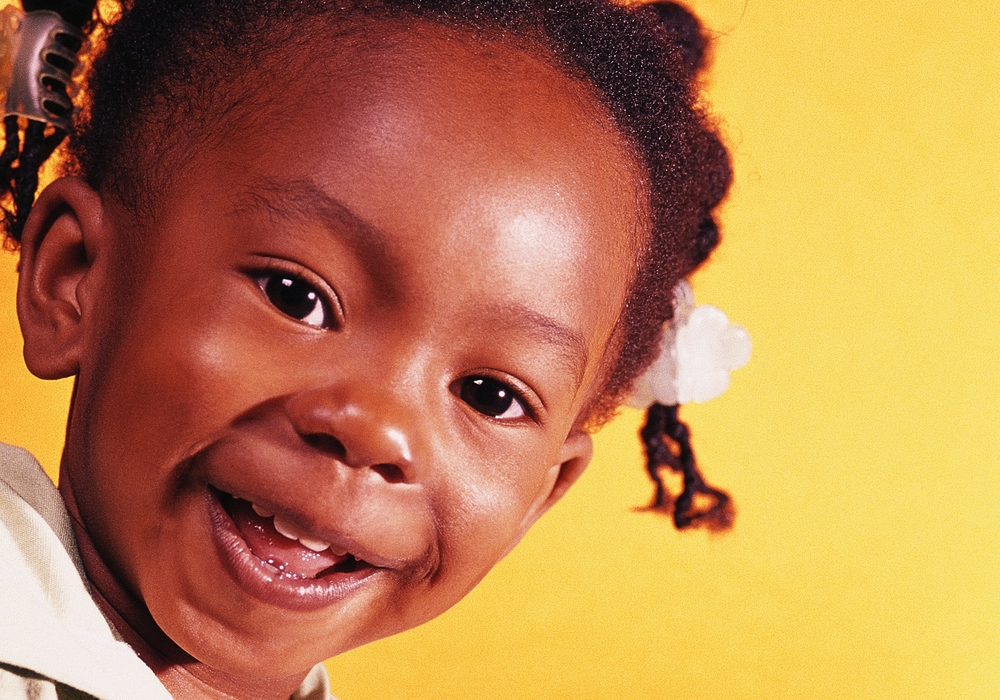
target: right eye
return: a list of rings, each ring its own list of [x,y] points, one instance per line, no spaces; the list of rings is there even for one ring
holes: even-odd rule
[[[313,285],[296,275],[284,272],[273,272],[257,278],[257,284],[274,307],[284,314],[307,325],[318,328],[332,328],[334,321],[330,303],[324,299],[324,295]]]
[[[515,390],[507,384],[485,376],[472,376],[462,379],[458,392],[459,396],[475,410],[487,416],[504,420],[510,420],[520,418],[526,415],[524,403]]]

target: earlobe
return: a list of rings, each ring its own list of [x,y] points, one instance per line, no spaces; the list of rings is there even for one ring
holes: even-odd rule
[[[591,435],[583,430],[575,429],[567,438],[559,452],[559,461],[552,466],[547,477],[546,486],[527,513],[521,525],[518,541],[538,519],[562,497],[583,473],[590,462],[593,452],[593,441]]]
[[[104,245],[103,210],[100,196],[80,178],[66,177],[58,180],[45,189],[36,202],[26,223],[22,240],[19,267],[20,276],[17,294],[17,310],[24,341],[24,358],[29,370],[42,379],[53,379],[71,376],[78,372],[82,345],[89,316],[88,303],[82,291],[86,279],[94,274],[95,264]]]

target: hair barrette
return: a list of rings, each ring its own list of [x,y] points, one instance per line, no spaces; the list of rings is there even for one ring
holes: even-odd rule
[[[645,409],[655,402],[669,406],[708,401],[724,393],[730,382],[730,372],[744,366],[750,360],[751,342],[749,334],[744,327],[730,323],[725,313],[711,305],[695,305],[692,288],[685,279],[674,288],[674,317],[664,328],[659,357],[637,382],[627,405]]]
[[[0,10],[0,90],[6,93],[4,116],[22,116],[34,121],[46,123],[65,132],[70,130],[73,108],[72,97],[75,92],[73,76],[80,64],[79,53],[86,43],[86,37],[80,30],[54,11],[46,10],[24,12],[14,6],[8,6]]]

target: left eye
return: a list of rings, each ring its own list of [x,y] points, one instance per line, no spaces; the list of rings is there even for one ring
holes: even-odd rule
[[[257,278],[257,284],[271,303],[281,312],[298,321],[317,328],[327,328],[331,326],[331,315],[321,293],[313,286],[298,276],[287,273],[271,273]]]
[[[491,417],[505,419],[514,419],[526,415],[524,408],[515,391],[508,385],[488,377],[480,376],[472,376],[463,379],[458,391],[460,398],[477,411]]]

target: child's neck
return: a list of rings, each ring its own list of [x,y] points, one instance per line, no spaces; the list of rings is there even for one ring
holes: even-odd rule
[[[268,700],[278,698],[285,700],[299,687],[306,673],[278,678],[241,678],[214,669],[193,658],[171,640],[159,627],[139,598],[129,591],[109,568],[98,552],[81,519],[68,474],[63,474],[59,484],[59,489],[69,512],[77,544],[85,569],[92,597],[108,621],[145,664],[150,667],[174,698],[180,700],[227,699]]]

